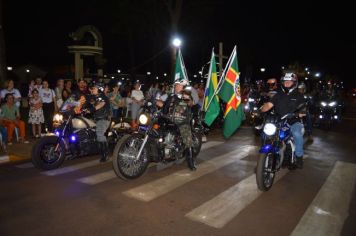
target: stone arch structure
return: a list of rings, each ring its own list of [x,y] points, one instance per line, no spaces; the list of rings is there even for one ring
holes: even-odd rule
[[[83,77],[84,73],[83,69],[84,61],[84,56],[95,56],[95,61],[98,67],[98,76],[103,76],[103,72],[102,68],[105,63],[105,59],[103,57],[103,45],[102,36],[98,29],[94,26],[90,25],[86,25],[79,28],[74,32],[69,35],[73,39],[73,44],[68,47],[69,52],[74,54],[75,66],[75,79],[77,80]],[[93,38],[92,43],[83,42],[83,39],[87,36],[85,35],[89,35]]]

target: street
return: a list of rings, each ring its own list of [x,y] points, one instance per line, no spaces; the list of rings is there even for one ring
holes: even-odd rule
[[[35,169],[29,159],[31,153],[22,150],[22,156],[11,162],[5,162],[0,165],[0,235],[356,235],[356,229],[354,225],[356,221],[356,163],[355,152],[356,140],[353,136],[356,132],[356,100],[351,100],[348,105],[342,122],[329,130],[314,129],[314,142],[305,144],[304,169],[291,171],[284,169],[278,172],[274,185],[268,192],[260,192],[256,187],[255,170],[260,142],[259,138],[254,135],[251,127],[243,126],[228,140],[223,140],[220,129],[208,134],[208,141],[203,144],[202,150],[198,157],[198,170],[194,172],[188,170],[185,162],[162,170],[157,170],[153,164],[140,179],[125,181],[118,179],[112,169],[111,161],[104,164],[99,163],[99,157],[95,156],[65,161],[61,168],[49,171]],[[20,145],[15,144],[10,151],[10,156],[17,151],[21,153]]]

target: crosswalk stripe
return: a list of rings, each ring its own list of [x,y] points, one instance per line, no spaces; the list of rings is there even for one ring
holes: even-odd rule
[[[197,171],[193,172],[189,170],[183,170],[179,171],[167,176],[148,183],[134,188],[127,191],[123,192],[126,196],[142,201],[148,202],[153,200],[158,197],[163,195],[181,186],[202,176],[210,173],[222,167],[230,164],[247,156],[250,148],[255,146],[248,145],[244,145],[237,149],[214,158],[199,165]]]
[[[25,169],[34,167],[34,165],[30,162],[26,162],[28,163],[25,163],[21,164],[15,166],[18,168]]]
[[[99,161],[100,160],[95,160],[91,161],[78,164],[71,166],[66,167],[52,170],[42,172],[40,173],[49,176],[55,176],[64,174],[76,171],[82,169],[94,166],[100,164]]]
[[[259,191],[256,184],[256,175],[252,174],[227,190],[221,193],[212,199],[204,203],[200,206],[194,209],[190,212],[186,214],[189,219],[200,222],[212,227],[217,228],[222,228],[231,220],[237,215],[247,206],[260,196],[263,192]],[[289,170],[283,169],[277,173],[274,181],[275,183],[283,177]]]
[[[256,174],[252,174],[227,190],[221,193],[217,196],[210,200],[204,203],[200,206],[194,209],[190,212],[186,214],[189,219],[200,222],[215,228],[221,228],[237,215],[247,206],[259,197],[263,193],[258,188],[256,182]],[[274,184],[278,182],[282,178],[290,171],[286,169],[281,169],[276,175],[274,180]],[[256,162],[241,160],[238,162],[245,162],[246,165],[256,166]],[[303,159],[307,159],[306,155]]]
[[[324,236],[333,235],[340,235],[344,222],[347,218],[349,205],[351,200],[356,179],[356,164],[354,164],[337,161],[332,171],[323,185],[294,230],[291,235],[295,236],[302,235]]]
[[[93,185],[98,184],[112,179],[117,178],[117,177],[113,170],[111,170],[97,174],[81,178],[76,181],[86,184],[91,185]],[[210,141],[208,142],[203,144],[201,150],[202,151],[209,148],[219,145],[224,142],[216,141]],[[150,164],[149,168],[157,165],[155,164],[157,163],[154,163]]]
[[[104,172],[95,175],[89,176],[82,178],[78,179],[77,181],[78,181],[85,184],[93,185],[104,182],[117,177],[114,171],[112,170]]]

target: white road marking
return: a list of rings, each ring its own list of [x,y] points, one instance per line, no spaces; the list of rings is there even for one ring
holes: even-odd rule
[[[244,209],[244,208],[250,204],[260,196],[263,192],[258,189],[256,182],[256,174],[252,174],[227,190],[221,193],[212,199],[204,203],[200,206],[194,209],[190,212],[186,214],[189,219],[200,222],[215,228],[222,228]],[[281,169],[276,175],[274,181],[275,185],[280,179],[286,175],[290,171],[287,169]],[[241,160],[238,162],[245,162],[245,165],[257,166],[256,162]],[[307,160],[307,157],[303,158]]]
[[[222,228],[244,209],[247,206],[260,196],[263,192],[258,189],[256,183],[256,175],[252,174],[227,190],[221,193],[212,199],[206,202],[200,206],[194,209],[185,215],[191,220],[201,222],[209,226],[216,228]],[[284,170],[279,171],[275,177],[274,184],[284,176],[289,171],[286,169],[282,169]],[[253,163],[256,165],[256,162]]]
[[[76,171],[82,169],[101,164],[100,163],[98,159],[96,160],[95,160],[78,164],[71,166],[66,167],[52,170],[42,172],[40,173],[49,176],[53,176],[60,175]]]
[[[0,156],[0,164],[3,163],[9,162],[10,161],[9,156]]]
[[[94,185],[100,183],[116,178],[118,178],[113,170],[109,170],[111,171],[108,171],[93,175],[78,179],[77,181],[78,181],[82,183],[90,185]]]
[[[98,184],[112,179],[117,178],[117,177],[113,170],[111,170],[97,174],[81,178],[76,181],[78,181],[85,184],[92,185]],[[221,144],[224,142],[216,141],[209,141],[211,142],[204,143],[202,146],[201,151]],[[151,163],[149,166],[149,168],[157,165],[157,163]]]
[[[356,179],[356,164],[354,164],[337,161],[332,171],[301,219],[291,235],[296,236],[302,235],[323,236],[340,235],[345,220],[348,216],[348,209],[351,200]]]
[[[153,200],[191,181],[192,181],[212,172],[213,172],[222,167],[230,164],[247,156],[250,148],[255,146],[248,145],[244,145],[237,149],[228,153],[221,155],[210,160],[206,161],[199,165],[197,171],[193,172],[189,170],[182,170],[167,176],[131,189],[127,191],[123,192],[126,196],[142,201],[148,202]]]

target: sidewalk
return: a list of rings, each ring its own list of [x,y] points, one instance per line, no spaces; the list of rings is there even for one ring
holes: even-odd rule
[[[30,140],[30,143],[26,144],[20,143],[13,143],[13,145],[7,146],[7,153],[0,153],[0,165],[3,164],[11,162],[16,162],[26,160],[30,160],[31,156],[32,147],[35,141],[36,140]]]

